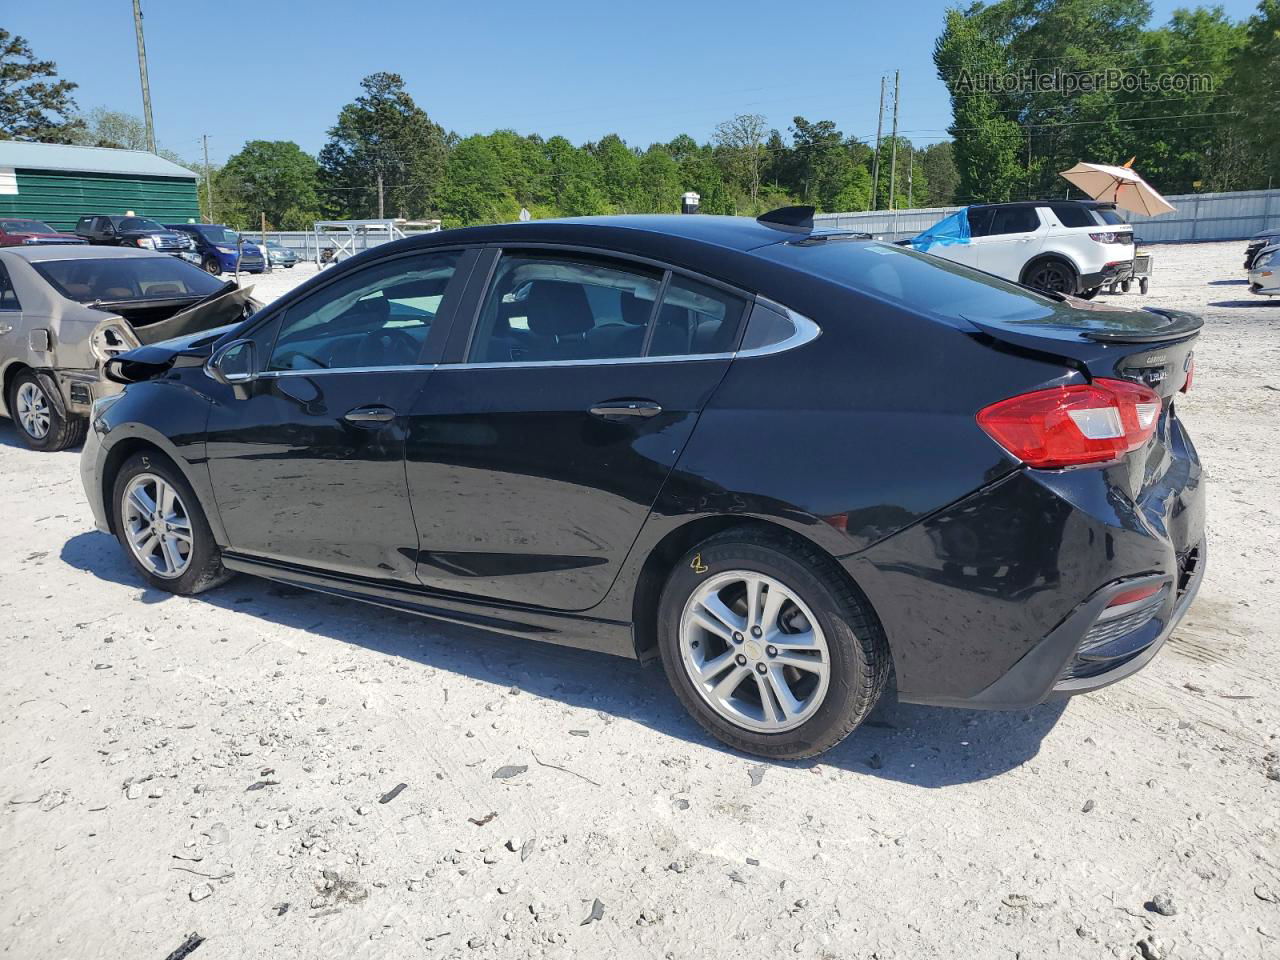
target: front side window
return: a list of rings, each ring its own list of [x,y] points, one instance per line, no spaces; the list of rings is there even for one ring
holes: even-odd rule
[[[120,229],[125,232],[140,231],[149,231],[160,232],[165,229],[156,221],[145,218],[132,217],[121,220]]]
[[[205,239],[214,244],[235,245],[241,237],[236,231],[220,226],[197,226],[197,231],[203,235]]]
[[[398,258],[365,268],[320,289],[286,310],[267,368],[278,371],[397,367],[417,364],[461,254],[451,251]]]
[[[642,357],[662,274],[642,268],[622,267],[590,259],[532,255],[513,255],[502,258],[486,299],[468,357],[471,362],[552,362]]]

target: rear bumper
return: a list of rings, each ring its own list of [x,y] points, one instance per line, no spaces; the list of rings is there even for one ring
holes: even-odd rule
[[[1133,263],[1131,259],[1130,261],[1106,265],[1099,271],[1094,273],[1082,274],[1079,280],[1079,288],[1082,292],[1109,284],[1114,281],[1122,280],[1132,275]]]
[[[899,697],[906,702],[991,709],[1021,709],[1054,697],[1093,690],[1129,676],[1152,660],[1189,607],[1202,580],[1205,562],[1204,497],[1199,460],[1176,418],[1171,424],[1167,470],[1134,500],[1128,492],[1134,471],[1141,478],[1143,468],[1124,466],[1062,471],[1019,470],[843,562],[879,614],[893,653]],[[1157,604],[1141,604],[1142,617],[1098,619],[1119,593],[1152,584],[1162,587]]]

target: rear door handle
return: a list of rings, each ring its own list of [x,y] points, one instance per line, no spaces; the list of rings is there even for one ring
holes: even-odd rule
[[[650,418],[662,413],[662,407],[653,401],[647,400],[614,400],[604,402],[590,408],[590,413],[594,416],[608,420],[615,420],[627,418]]]
[[[396,417],[396,411],[386,406],[375,405],[355,408],[345,414],[343,419],[351,423],[360,425],[371,424],[382,424],[392,422]]]

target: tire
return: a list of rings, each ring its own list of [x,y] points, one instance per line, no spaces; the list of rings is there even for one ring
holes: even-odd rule
[[[110,508],[117,537],[134,567],[154,588],[181,595],[194,595],[221,584],[232,576],[222,565],[220,552],[196,495],[179,469],[160,453],[139,453],[127,459],[113,479]],[[145,510],[143,505],[148,502],[159,510]],[[172,492],[173,500],[166,495],[166,489]],[[134,540],[142,545],[135,549]]]
[[[886,639],[874,612],[830,558],[813,547],[746,530],[722,533],[691,549],[674,567],[661,594],[658,616],[658,645],[666,675],[679,700],[707,732],[734,749],[775,759],[807,758],[830,749],[854,731],[876,703],[889,676],[891,660]],[[772,616],[755,618],[768,628],[755,635],[744,613],[746,609],[745,577],[764,582],[761,597],[782,596]],[[739,631],[726,629],[721,621],[715,633],[702,625],[707,613],[698,598],[729,605]],[[775,690],[784,683],[793,709],[788,715],[782,708],[783,699],[766,691]],[[711,688],[731,684],[728,695],[714,700]],[[787,659],[812,665],[801,669],[781,663]],[[700,657],[708,670],[697,678]],[[825,681],[821,676],[822,657],[826,663]]]
[[[6,402],[19,439],[30,449],[46,452],[53,452],[82,444],[86,436],[88,423],[87,418],[75,416],[65,417],[59,413],[44,384],[32,371],[26,370],[18,374],[12,382]]]
[[[221,264],[217,257],[210,255],[205,257],[202,263],[202,268],[211,275],[216,276],[221,275],[222,271]]]
[[[1024,270],[1022,282],[1026,285],[1042,290],[1070,295],[1075,294],[1079,278],[1074,268],[1064,260],[1056,257],[1047,257],[1033,262]]]
[[[1131,281],[1126,280],[1120,284],[1120,288],[1122,292],[1127,294],[1131,288]]]
[[[1081,292],[1078,296],[1082,299],[1087,300],[1093,300],[1101,291],[1102,287],[1096,287]]]
[[[1139,278],[1139,288],[1141,294],[1146,295],[1148,291],[1149,282],[1147,277]]]

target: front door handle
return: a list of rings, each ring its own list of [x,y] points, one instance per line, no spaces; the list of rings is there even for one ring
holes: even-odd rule
[[[590,408],[590,413],[594,416],[608,420],[614,420],[626,418],[650,418],[662,413],[662,407],[653,401],[645,400],[614,400],[605,402]]]
[[[355,408],[345,414],[343,419],[351,423],[360,425],[373,424],[382,424],[392,422],[396,417],[396,411],[386,406],[375,405]]]

